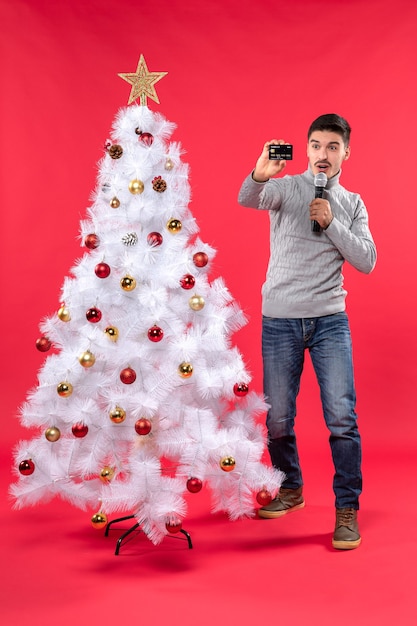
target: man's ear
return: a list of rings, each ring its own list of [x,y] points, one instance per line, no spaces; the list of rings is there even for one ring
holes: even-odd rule
[[[351,152],[350,146],[347,146],[345,150],[345,155],[344,160],[345,160],[349,159]]]

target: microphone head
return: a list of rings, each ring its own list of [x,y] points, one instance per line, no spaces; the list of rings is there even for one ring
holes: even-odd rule
[[[315,175],[314,179],[314,183],[315,187],[319,187],[323,188],[326,187],[328,179],[326,174],[324,172],[320,172]]]

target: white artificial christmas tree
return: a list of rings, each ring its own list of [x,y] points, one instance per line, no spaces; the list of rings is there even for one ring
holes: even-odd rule
[[[159,543],[166,534],[179,531],[187,509],[185,494],[199,491],[204,483],[211,490],[213,511],[226,511],[232,520],[254,514],[257,502],[264,505],[277,493],[283,478],[282,473],[261,463],[265,445],[263,428],[256,421],[266,406],[262,397],[249,389],[250,377],[238,349],[231,344],[231,336],[247,321],[220,277],[209,281],[209,270],[215,251],[198,238],[198,227],[189,209],[190,195],[187,165],[181,161],[181,144],[169,140],[176,126],[146,106],[148,96],[158,102],[154,85],[165,73],[149,73],[142,55],[136,73],[119,75],[133,85],[128,106],[118,112],[99,167],[97,186],[86,220],[81,223],[82,243],[87,250],[65,279],[57,312],[43,321],[37,347],[43,352],[51,350],[39,372],[37,387],[30,392],[20,412],[22,425],[40,430],[35,438],[19,443],[15,453],[16,482],[10,487],[17,507],[33,505],[58,495],[80,508],[93,510],[92,524],[99,528],[107,524],[109,514],[116,512],[131,514],[152,542]]]

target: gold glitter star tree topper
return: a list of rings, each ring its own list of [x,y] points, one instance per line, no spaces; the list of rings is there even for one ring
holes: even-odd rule
[[[132,85],[128,103],[130,104],[140,97],[140,104],[143,106],[147,106],[147,98],[150,98],[159,104],[159,100],[154,85],[165,76],[168,72],[149,72],[144,56],[141,54],[136,71],[135,73],[120,73],[117,75],[127,82]]]

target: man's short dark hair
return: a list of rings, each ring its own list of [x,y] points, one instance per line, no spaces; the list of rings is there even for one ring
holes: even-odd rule
[[[308,141],[312,133],[316,131],[327,131],[334,132],[340,135],[344,142],[345,146],[349,146],[351,128],[347,120],[336,114],[332,113],[322,115],[313,121],[308,131]]]

